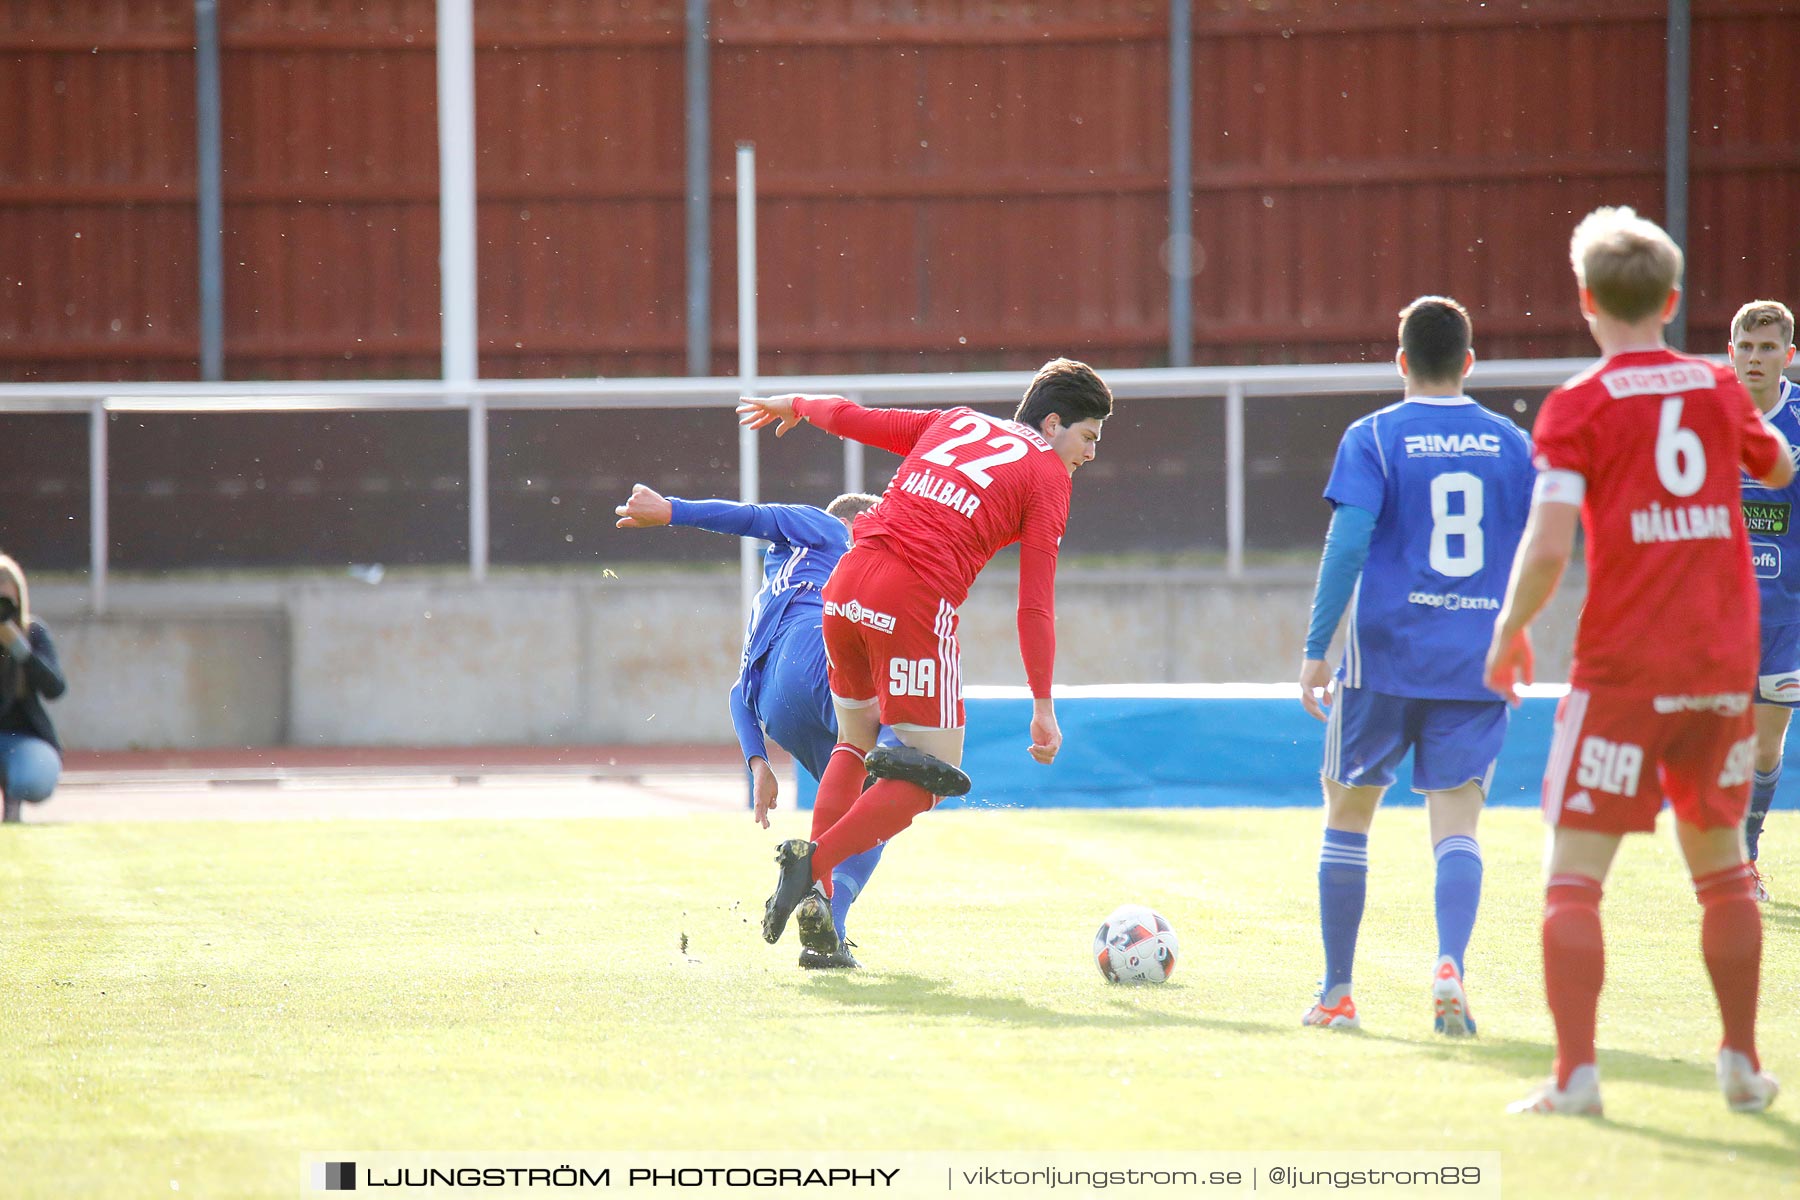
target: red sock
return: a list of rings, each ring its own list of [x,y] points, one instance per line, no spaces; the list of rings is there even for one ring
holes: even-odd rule
[[[1722,1046],[1746,1055],[1757,1070],[1761,1068],[1755,1049],[1755,1029],[1763,935],[1761,912],[1754,899],[1754,874],[1749,864],[1741,864],[1694,879],[1697,898],[1703,908],[1702,951],[1719,1005],[1724,1029]]]
[[[866,775],[864,767],[864,752],[850,742],[840,742],[833,748],[815,797],[810,837],[815,842],[849,811],[861,792]]]
[[[910,825],[914,817],[930,809],[937,799],[917,785],[897,780],[879,780],[858,798],[849,811],[820,838],[812,859],[814,879],[829,881],[831,869],[841,862],[890,838]]]
[[[1566,1088],[1573,1070],[1596,1061],[1595,1036],[1598,1000],[1604,980],[1604,941],[1599,909],[1602,892],[1601,882],[1583,875],[1553,875],[1546,889],[1546,909],[1542,929],[1546,994],[1557,1032],[1556,1080],[1558,1088]]]

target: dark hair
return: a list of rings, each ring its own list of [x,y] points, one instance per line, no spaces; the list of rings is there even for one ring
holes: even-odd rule
[[[879,497],[864,493],[846,493],[835,498],[824,509],[827,514],[840,520],[852,519],[870,508],[878,501]]]
[[[1066,358],[1058,358],[1046,363],[1035,375],[1014,415],[1015,420],[1040,431],[1045,420],[1053,413],[1058,414],[1064,427],[1086,419],[1104,420],[1112,414],[1112,394],[1096,373],[1086,364]]]
[[[1441,296],[1422,296],[1400,311],[1399,344],[1407,359],[1407,373],[1412,379],[1429,382],[1460,382],[1472,340],[1472,328],[1468,310],[1456,300]]]

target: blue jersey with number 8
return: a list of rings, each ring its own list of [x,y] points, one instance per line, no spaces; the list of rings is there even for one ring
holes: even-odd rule
[[[1351,604],[1344,659],[1337,676],[1347,685],[1415,699],[1497,700],[1482,681],[1484,659],[1529,511],[1535,476],[1529,438],[1513,421],[1461,396],[1444,398],[1413,397],[1359,419],[1345,431],[1324,496],[1335,505],[1355,505],[1377,514],[1368,555]]]

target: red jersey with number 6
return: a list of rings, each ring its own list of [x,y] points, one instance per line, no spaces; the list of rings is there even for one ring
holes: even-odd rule
[[[1586,533],[1587,598],[1579,620],[1571,678],[1572,685],[1670,696],[1749,691],[1754,683],[1759,653],[1758,597],[1740,505],[1740,466],[1754,477],[1771,471],[1781,450],[1730,369],[1664,349],[1615,354],[1550,393],[1531,431],[1539,470],[1573,472],[1586,481],[1581,514]]]

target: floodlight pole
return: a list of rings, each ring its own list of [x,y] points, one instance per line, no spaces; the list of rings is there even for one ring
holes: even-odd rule
[[[467,398],[469,447],[469,556],[471,577],[478,582],[485,579],[488,562],[488,501],[486,401],[473,390],[479,375],[476,299],[476,170],[475,165],[473,0],[437,0],[437,84],[440,179],[440,280],[442,377],[447,390]]]
[[[1193,344],[1193,306],[1192,165],[1191,128],[1192,104],[1191,58],[1192,51],[1191,0],[1170,0],[1169,179],[1168,261],[1169,279],[1169,366],[1184,367],[1192,364]]]
[[[214,383],[224,379],[223,328],[222,160],[220,53],[216,0],[195,0],[196,60],[196,106],[195,123],[197,170],[199,327],[201,379]]]
[[[755,144],[746,141],[736,144],[737,185],[738,345],[740,395],[753,395],[757,388],[756,230],[755,215]],[[760,483],[758,432],[739,426],[740,501],[753,504],[759,499]],[[740,573],[742,614],[747,625],[761,581],[762,544],[753,538],[740,538]]]
[[[1689,192],[1689,162],[1691,35],[1691,8],[1689,0],[1670,0],[1667,17],[1666,107],[1665,136],[1665,229],[1672,239],[1686,251]],[[1684,347],[1687,322],[1687,292],[1683,290],[1675,316],[1667,327],[1666,335],[1670,345],[1679,349]]]
[[[103,615],[107,607],[109,516],[108,414],[104,398],[95,398],[89,407],[90,582],[89,605],[93,615]]]
[[[1227,576],[1234,579],[1242,577],[1244,569],[1246,491],[1245,482],[1245,388],[1241,380],[1235,380],[1228,384],[1225,402]]]
[[[711,234],[709,25],[707,0],[687,0],[685,47],[686,113],[685,120],[686,156],[686,254],[687,264],[686,353],[687,373],[692,376],[711,375]]]

